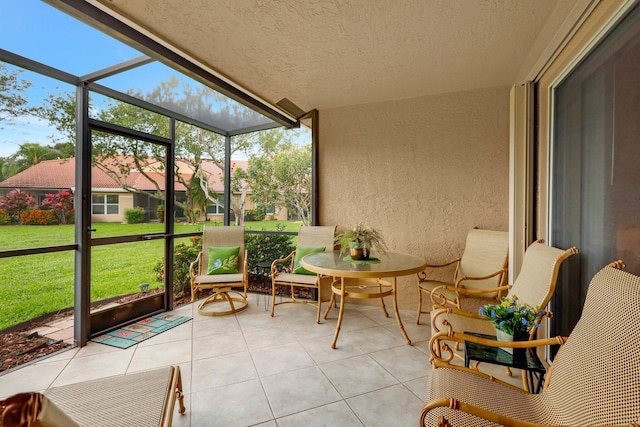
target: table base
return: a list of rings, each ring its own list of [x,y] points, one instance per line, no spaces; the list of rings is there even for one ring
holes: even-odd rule
[[[340,302],[339,314],[334,338],[330,348],[335,349],[342,323],[346,298],[367,299],[379,298],[385,317],[389,317],[383,298],[390,295],[392,296],[393,308],[399,328],[409,346],[411,343],[402,323],[398,309],[396,292],[397,288],[397,282],[395,277],[390,281],[379,279],[352,279],[341,277],[333,281],[331,287],[332,292],[328,306],[323,317],[326,320],[329,313],[336,301],[336,295],[340,296]]]

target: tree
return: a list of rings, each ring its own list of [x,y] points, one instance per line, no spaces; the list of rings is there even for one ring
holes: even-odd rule
[[[254,203],[273,203],[277,205],[284,206],[294,211],[301,219],[304,224],[309,225],[311,218],[311,151],[309,146],[299,147],[289,144],[283,144],[276,153],[257,155],[250,158],[246,178],[251,191],[251,198]]]
[[[163,147],[119,136],[95,132],[92,136],[94,165],[111,177],[124,189],[131,192],[144,193],[164,201],[163,181],[166,152]],[[211,172],[203,166],[203,162],[211,162],[224,171],[225,141],[223,136],[191,124],[176,121],[175,172],[176,182],[186,188],[186,201],[175,201],[176,206],[184,210],[190,223],[197,220],[196,212],[206,208],[203,198],[210,203],[218,204],[218,196],[213,190],[210,180]],[[154,104],[166,107],[176,104],[185,115],[204,121],[219,120],[240,127],[258,114],[243,107],[207,87],[193,87],[173,76],[169,81],[163,82],[148,94],[129,92],[133,96],[144,99]],[[98,119],[156,135],[169,137],[169,121],[167,117],[133,105],[114,100],[107,105],[93,110]],[[40,115],[69,139],[75,138],[75,99],[69,95],[56,96],[50,95]],[[231,153],[249,153],[256,146],[269,149],[288,139],[280,128],[266,131],[240,135],[232,137]],[[247,186],[240,181],[242,177],[234,172],[232,186],[241,194],[239,202],[234,201],[229,208],[235,215],[237,222],[243,220]],[[127,185],[127,177],[134,171],[142,173],[156,189],[152,194]]]
[[[23,95],[32,84],[31,82],[20,78],[20,74],[24,71],[19,69],[11,70],[5,64],[0,62],[0,124],[4,121],[8,121],[13,118],[33,113],[33,108],[29,107],[28,99]]]
[[[0,158],[0,180],[4,180],[45,160],[61,159],[65,157],[62,152],[55,148],[37,143],[25,143],[20,145],[18,151],[10,156],[6,157]]]

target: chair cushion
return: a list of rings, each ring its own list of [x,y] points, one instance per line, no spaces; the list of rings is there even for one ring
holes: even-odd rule
[[[297,274],[314,275],[315,277],[316,274],[302,267],[301,262],[302,258],[307,255],[312,253],[316,253],[325,251],[325,247],[307,247],[297,246],[294,261],[294,268],[292,273]]]
[[[207,275],[224,274],[231,274],[238,273],[238,257],[240,248],[239,246],[233,247],[215,247],[211,246],[207,248],[208,252],[208,258]]]
[[[239,273],[235,274],[224,274],[206,275],[202,275],[196,276],[195,281],[196,284],[208,284],[206,283],[214,284],[218,283],[222,284],[229,283],[241,283],[243,280],[243,274]]]
[[[313,285],[317,283],[317,275],[314,274],[313,276],[305,274],[296,274],[284,273],[276,276],[275,281],[278,283],[300,283],[309,285]]]
[[[454,285],[450,283],[432,280],[428,280],[420,283],[419,284],[420,289],[430,292],[437,288],[437,287],[445,285],[453,287]],[[442,294],[449,300],[454,302],[457,297],[456,292],[449,290],[442,289],[438,289],[437,292],[438,294]]]

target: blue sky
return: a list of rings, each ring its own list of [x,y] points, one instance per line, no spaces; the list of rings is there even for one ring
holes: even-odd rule
[[[75,75],[83,75],[140,56],[140,53],[124,44],[38,0],[0,0],[0,8],[3,18],[0,27],[0,48],[7,50]],[[15,152],[21,144],[26,142],[51,143],[50,137],[56,133],[47,124],[33,117],[14,119],[12,124],[2,123],[0,131],[0,156],[6,156]],[[33,86],[25,93],[31,104],[38,105],[48,92],[75,91],[73,87],[29,71],[20,74],[25,79],[33,82]],[[170,70],[164,69],[165,75],[158,74],[156,79],[145,79],[140,87],[144,91],[152,89],[154,81],[160,81],[168,77]],[[128,86],[132,82],[126,82],[121,86]]]
[[[139,56],[141,53],[95,29],[38,0],[0,0],[0,9],[2,13],[2,25],[0,25],[0,48],[4,49],[78,76],[90,73]],[[0,156],[6,156],[15,152],[21,143],[32,142],[50,145],[55,130],[35,117],[15,119],[12,124],[0,123]],[[177,72],[159,63],[155,62],[144,66],[144,70],[136,70],[109,78],[109,86],[117,90],[124,91],[133,88],[148,92]],[[76,88],[26,70],[20,75],[25,79],[32,81],[33,85],[26,95],[32,105],[39,105],[48,92],[57,93],[61,90],[73,92]]]

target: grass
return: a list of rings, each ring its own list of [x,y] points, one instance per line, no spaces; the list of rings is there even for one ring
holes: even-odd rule
[[[45,314],[59,311],[73,306],[74,284],[74,251],[67,251],[0,259],[0,330],[29,320]],[[154,240],[92,247],[91,264],[91,302],[97,301],[116,296],[139,292],[139,283],[148,282],[151,289],[160,286],[153,269],[163,258],[163,240]],[[74,225],[38,226],[13,225],[0,227],[0,251],[70,244],[74,242]],[[160,224],[137,224],[99,223],[92,226],[97,230],[92,233],[92,237],[101,237],[156,233],[163,232]],[[280,223],[286,231],[296,232],[300,224],[286,221],[245,222],[245,229],[275,231]],[[202,224],[190,224],[178,223],[175,228],[176,234],[202,231]]]

